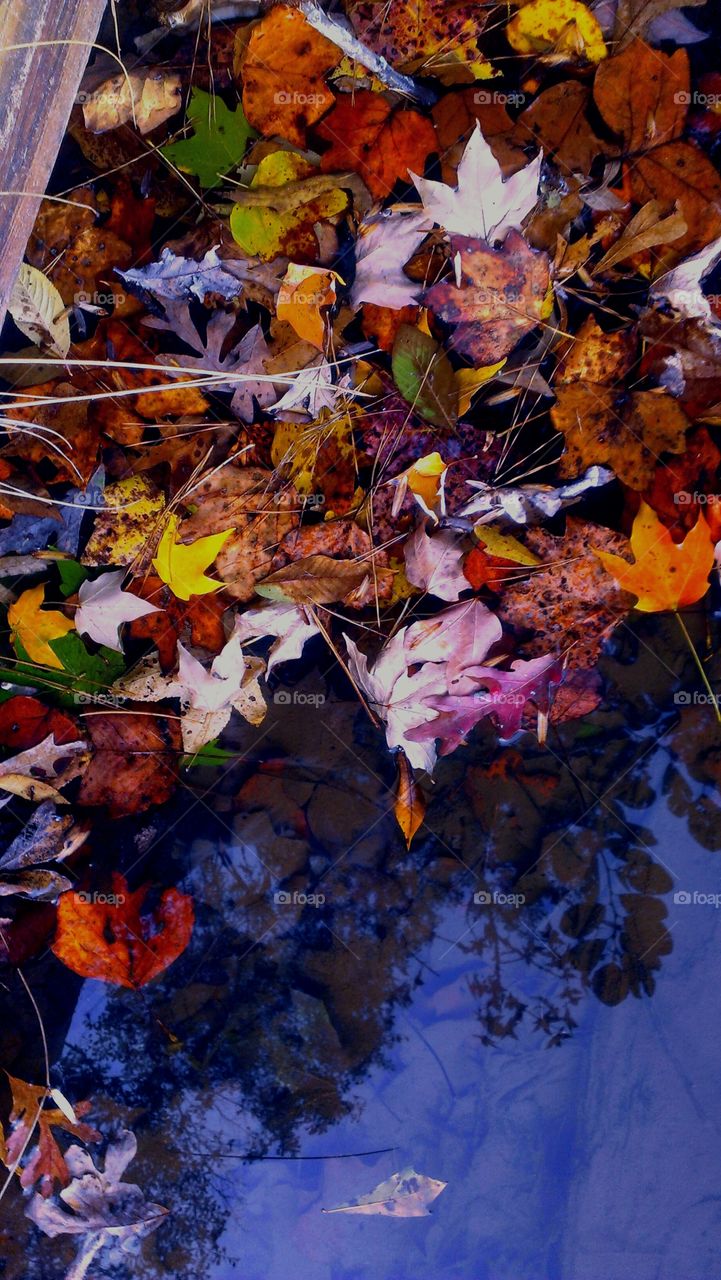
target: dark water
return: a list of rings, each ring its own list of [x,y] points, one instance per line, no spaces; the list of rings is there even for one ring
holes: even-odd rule
[[[115,1268],[100,1255],[89,1276],[198,1277],[221,1280],[712,1280],[721,1277],[717,1227],[721,1200],[720,1092],[721,978],[719,911],[698,895],[721,894],[721,739],[710,707],[694,701],[698,687],[671,618],[623,628],[604,667],[606,702],[590,719],[559,726],[542,749],[529,734],[500,749],[489,731],[440,765],[424,829],[407,855],[391,814],[393,770],[380,739],[343,686],[306,673],[296,690],[326,694],[325,704],[273,705],[262,729],[236,731],[241,760],[225,771],[195,773],[168,813],[110,826],[93,844],[95,865],[124,866],[132,883],[178,884],[195,897],[198,921],[190,949],[162,978],[140,994],[74,978],[48,954],[25,967],[48,1029],[54,1080],[73,1100],[92,1095],[103,1131],[119,1118],[137,1131],[140,1154],[128,1173],[173,1214],[133,1261]],[[449,1184],[427,1218],[410,1220],[320,1215],[408,1165]],[[13,1280],[60,1280],[75,1250],[65,1240],[46,1240],[24,1219],[19,1194],[3,1201],[5,1275]],[[2,1039],[13,1073],[41,1079],[36,1032],[20,987],[8,978]],[[287,905],[273,900],[279,890],[324,899]],[[499,897],[497,904],[473,902],[479,891]]]

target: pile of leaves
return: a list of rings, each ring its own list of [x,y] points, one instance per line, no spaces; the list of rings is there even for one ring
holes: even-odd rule
[[[0,658],[0,821],[7,829],[0,894],[50,903],[52,949],[76,973],[138,988],[180,955],[192,932],[192,902],[171,888],[153,905],[108,870],[103,902],[87,892],[86,840],[98,815],[122,818],[165,803],[195,765],[233,760],[218,740],[233,717],[246,720],[250,737],[279,712],[272,692],[310,643],[344,674],[398,762],[396,815],[409,844],[427,806],[420,782],[483,722],[503,740],[592,713],[604,698],[598,659],[632,610],[675,613],[706,598],[718,553],[721,307],[712,287],[721,253],[721,178],[716,161],[721,79],[691,69],[706,36],[672,2],[531,0],[508,9],[432,0],[279,4],[228,20],[227,6],[189,4],[150,15],[119,5],[120,62],[95,54],[70,122],[61,184],[42,204],[11,302],[5,354],[0,465],[0,604],[6,615]],[[18,955],[11,913],[2,936],[7,959]]]

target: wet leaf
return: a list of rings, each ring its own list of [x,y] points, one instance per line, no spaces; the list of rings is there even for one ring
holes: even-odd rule
[[[63,356],[67,355],[70,345],[70,331],[63,300],[53,283],[36,267],[23,263],[20,268],[8,304],[8,310],[20,331],[32,341]]]
[[[684,412],[672,397],[653,391],[634,392],[628,395],[598,384],[576,383],[558,387],[556,404],[551,409],[552,424],[565,436],[565,448],[560,467],[561,475],[574,476],[591,464],[609,465],[623,482],[635,490],[642,490],[652,479],[655,466],[664,452],[681,454],[685,447],[685,437],[689,424]]]
[[[190,941],[194,920],[193,902],[190,896],[172,888],[164,891],[155,910],[142,912],[149,886],[131,892],[124,877],[113,872],[111,893],[96,896],[74,892],[63,893],[58,903],[57,928],[52,950],[63,963],[82,976],[136,989],[150,982],[178,958]]]
[[[10,1128],[2,1158],[7,1167],[12,1167],[21,1158],[37,1125],[38,1144],[35,1148],[29,1147],[30,1155],[23,1165],[20,1177],[21,1186],[26,1189],[39,1182],[41,1194],[35,1198],[41,1201],[51,1195],[56,1183],[63,1187],[70,1181],[70,1174],[64,1157],[52,1131],[58,1129],[86,1142],[96,1141],[101,1136],[90,1125],[69,1120],[62,1109],[44,1106],[49,1096],[49,1089],[43,1085],[33,1085],[6,1072],[12,1095],[12,1108],[9,1119]],[[90,1109],[89,1104],[76,1104],[76,1114],[83,1115]]]
[[[596,104],[607,125],[620,136],[627,152],[645,151],[677,139],[683,132],[689,97],[689,60],[685,50],[678,49],[670,56],[650,47],[638,38],[628,45],[624,50],[599,66],[594,80],[593,93]]]
[[[389,196],[398,182],[409,184],[411,172],[423,173],[428,158],[439,149],[432,123],[416,111],[404,109],[395,110],[386,99],[376,94],[360,90],[351,97],[344,94],[317,128],[318,137],[331,144],[322,157],[321,164],[324,171],[329,172],[351,169],[359,173],[372,195],[379,199]]]
[[[58,639],[75,629],[75,623],[56,610],[42,609],[45,599],[45,587],[42,583],[24,591],[8,609],[8,620],[14,645],[20,643],[30,660],[44,666],[62,670],[63,664],[51,647],[50,642]]]
[[[130,621],[158,611],[156,607],[121,589],[121,585],[126,575],[121,569],[101,576],[93,581],[86,581],[79,587],[79,606],[75,615],[75,626],[80,633],[89,635],[95,642],[121,653],[120,627]]]
[[[297,9],[279,4],[265,14],[253,29],[246,47],[240,58],[237,73],[241,81],[244,112],[252,126],[266,137],[279,136],[301,148],[305,146],[307,129],[324,115],[336,99],[325,83],[325,74],[341,61],[341,51],[309,25]]]
[[[210,95],[194,86],[187,109],[187,120],[193,130],[193,136],[167,145],[162,149],[164,157],[181,170],[197,177],[202,188],[209,189],[215,187],[229,171],[239,164],[243,158],[249,139],[255,135],[241,108],[231,112],[220,97]]]
[[[457,420],[458,392],[452,367],[445,353],[430,335],[410,325],[401,325],[396,336],[392,356],[393,375],[397,388],[416,414],[426,421],[438,426],[449,426]]]
[[[696,523],[680,545],[674,542],[669,532],[652,509],[642,502],[634,522],[630,541],[635,563],[630,564],[613,554],[599,550],[595,552],[606,570],[613,576],[621,589],[637,596],[636,608],[643,612],[657,612],[677,609],[696,602],[706,594],[709,584],[708,577],[714,562],[714,543],[704,515],[700,514]]]
[[[181,78],[178,73],[158,68],[136,69],[126,73],[120,73],[105,81],[91,92],[84,93],[83,114],[86,129],[98,134],[130,122],[135,124],[142,135],[151,132],[180,111],[181,104]]]
[[[430,1211],[428,1207],[446,1187],[446,1183],[416,1173],[410,1166],[380,1184],[370,1192],[333,1209],[321,1211],[327,1213],[358,1213],[400,1217],[413,1217],[426,1216]]]
[[[494,250],[482,241],[458,236],[451,237],[451,249],[456,277],[456,283],[439,283],[424,292],[423,300],[437,318],[452,327],[453,348],[469,358],[477,366],[490,365],[513,349],[525,334],[533,330],[547,312],[546,303],[550,278],[548,256],[530,249],[519,232],[510,231],[501,247]]]
[[[403,752],[399,751],[396,757],[397,768],[396,789],[394,813],[409,850],[415,835],[423,823],[426,809],[426,802],[423,792],[415,781],[413,773]]]
[[[208,576],[205,571],[214,561],[232,533],[232,529],[195,540],[187,545],[179,541],[179,521],[177,515],[171,515],[166,524],[153,561],[153,565],[160,579],[169,586],[174,595],[182,600],[189,600],[192,595],[203,595],[220,590],[224,584]]]
[[[149,808],[164,803],[172,794],[178,782],[178,758],[182,748],[181,733],[178,718],[133,711],[121,707],[114,711],[95,713],[87,717],[86,723],[94,754],[82,778],[78,803],[87,807],[106,806],[112,819],[145,811]]]
[[[520,54],[549,54],[554,61],[582,61],[597,63],[606,57],[607,51],[599,23],[590,10],[578,0],[530,0],[513,15],[506,28],[506,36],[512,48]]]

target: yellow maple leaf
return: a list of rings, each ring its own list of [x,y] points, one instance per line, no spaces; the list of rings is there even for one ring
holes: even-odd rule
[[[187,545],[178,542],[178,516],[171,515],[162,535],[153,564],[158,575],[178,599],[187,600],[194,595],[202,595],[217,591],[225,584],[207,576],[204,571],[212,564],[221,549],[234,530],[230,529],[220,533],[200,538]]]
[[[74,623],[57,610],[42,610],[45,588],[43,583],[23,592],[8,610],[8,620],[11,630],[13,642],[19,641],[31,661],[63,671],[62,662],[50,647],[49,641],[58,639],[75,629]]]
[[[630,543],[635,559],[633,564],[614,554],[593,549],[596,555],[621,588],[637,596],[636,608],[643,612],[677,611],[680,607],[697,602],[706,592],[709,586],[708,577],[714,562],[714,543],[704,515],[700,514],[696,524],[680,545],[674,542],[669,531],[650,507],[642,502],[632,528]]]

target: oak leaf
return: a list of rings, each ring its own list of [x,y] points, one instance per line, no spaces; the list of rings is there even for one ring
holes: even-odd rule
[[[12,1167],[21,1157],[37,1124],[38,1145],[31,1152],[20,1173],[20,1185],[26,1189],[39,1181],[42,1198],[50,1196],[55,1182],[65,1187],[71,1179],[64,1157],[53,1134],[52,1129],[59,1129],[85,1142],[96,1141],[101,1136],[94,1128],[76,1119],[90,1110],[90,1103],[76,1104],[73,1120],[61,1108],[44,1106],[50,1095],[48,1087],[43,1085],[33,1085],[6,1072],[12,1095],[12,1108],[9,1119],[10,1132],[4,1145],[0,1133],[0,1146],[5,1146],[1,1157],[8,1168]]]

